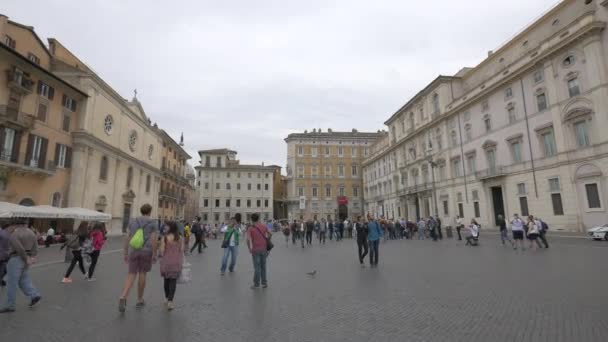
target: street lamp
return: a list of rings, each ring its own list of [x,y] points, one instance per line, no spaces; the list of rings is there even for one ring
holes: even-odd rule
[[[429,147],[427,150],[427,160],[430,165],[431,165],[432,183],[432,194],[435,210],[435,217],[438,217],[438,208],[436,192],[435,184],[435,180],[434,169],[436,168],[437,164],[437,163],[433,161],[433,159],[432,155],[433,149],[431,141],[429,139]]]

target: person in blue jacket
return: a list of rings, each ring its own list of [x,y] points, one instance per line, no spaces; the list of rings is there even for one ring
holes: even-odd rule
[[[369,249],[370,267],[376,267],[378,263],[379,253],[379,243],[380,239],[383,235],[382,229],[378,221],[374,217],[370,216],[368,220],[368,233]]]

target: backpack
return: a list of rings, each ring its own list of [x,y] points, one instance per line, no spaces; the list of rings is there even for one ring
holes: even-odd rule
[[[541,226],[543,231],[547,231],[549,228],[547,224],[543,221],[541,221]]]
[[[202,230],[199,223],[195,223],[191,229],[191,232],[196,236],[200,236],[202,234]]]
[[[147,240],[144,235],[144,227],[150,223],[146,223],[142,226],[140,225],[138,220],[136,220],[138,227],[136,231],[131,238],[129,242],[129,246],[135,250],[138,250],[143,248]]]

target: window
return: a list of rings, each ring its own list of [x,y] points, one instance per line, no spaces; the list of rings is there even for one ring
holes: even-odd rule
[[[61,144],[56,144],[55,155],[55,164],[57,167],[66,168],[70,168],[71,166],[71,158],[72,152],[71,148],[65,145]]]
[[[472,125],[469,124],[465,125],[465,141],[468,142],[472,140],[472,137],[471,126]]]
[[[76,111],[76,101],[66,95],[63,95],[62,103],[63,107],[73,112]]]
[[[370,148],[366,147],[364,149],[364,155],[366,158],[369,154],[369,149]]]
[[[555,139],[554,141],[553,131],[554,130],[550,129],[541,134],[541,136],[543,144],[544,156],[548,157],[552,156],[556,154]]]
[[[304,188],[302,187],[298,187],[298,196],[304,196]]]
[[[248,178],[252,178],[252,174],[250,173],[248,173]]]
[[[311,168],[311,175],[313,178],[317,178],[318,176],[318,167],[317,165],[313,165]]]
[[[331,171],[331,165],[325,165],[325,175],[327,178],[331,177],[332,172]]]
[[[226,199],[225,202],[225,207],[229,208],[231,206],[231,202],[230,199]]]
[[[339,196],[345,196],[345,188],[342,186],[340,186],[339,189]]]
[[[99,179],[105,181],[107,180],[108,168],[108,158],[105,156],[104,155],[101,159],[100,166],[100,170]]]
[[[226,183],[226,190],[231,190],[231,184],[230,183]]]
[[[28,53],[28,59],[32,62],[38,65],[40,64],[40,60],[39,57],[32,53]]]
[[[452,131],[450,135],[451,139],[451,142],[453,146],[459,145],[458,144],[457,134],[456,131]]]
[[[265,191],[269,190],[269,184],[264,184],[264,189]]]
[[[220,167],[222,166],[221,161],[221,157],[219,156],[217,157],[216,158],[216,167]]]
[[[209,189],[209,184],[210,183],[206,182],[204,184],[204,189],[207,190]]]
[[[484,124],[486,132],[487,132],[491,131],[492,127],[491,123],[491,119],[489,115],[486,115],[484,118]]]
[[[312,196],[313,198],[317,198],[318,196],[318,189],[317,187],[313,187],[312,190]]]
[[[505,89],[505,99],[509,99],[512,98],[513,94],[512,92],[512,88],[510,87],[509,87]]]
[[[585,184],[585,188],[586,192],[588,207],[590,209],[600,209],[601,207],[601,203],[598,188],[598,184],[596,183],[593,183],[589,184]]]
[[[359,195],[359,189],[356,185],[354,188],[353,186],[353,197],[358,197]]]
[[[131,130],[130,134],[129,132],[128,143],[129,147],[131,151],[135,151],[135,149],[137,141],[137,133],[135,130]]]
[[[217,199],[215,201],[215,207],[218,208],[220,207],[220,201],[221,200]]]
[[[50,100],[54,99],[54,88],[45,83],[41,81],[38,81],[38,84],[37,93],[42,96]]]
[[[534,83],[539,83],[543,81],[544,79],[544,72],[543,70],[539,70],[535,72],[534,71],[533,77]]]
[[[251,200],[249,199],[247,199],[246,204],[247,208],[251,208]]]
[[[449,216],[448,202],[449,201],[445,200],[443,202],[443,211],[445,217]]]
[[[507,109],[508,115],[508,119],[510,124],[514,123],[516,120],[516,116],[515,109],[514,107],[510,107]]]
[[[30,134],[29,139],[27,152],[28,154],[25,161],[27,166],[28,165],[31,167],[40,168],[44,168],[46,164],[46,153],[48,144],[48,140],[44,138],[34,135]]]
[[[338,176],[340,177],[344,177],[344,165],[338,165]]]
[[[209,204],[209,203],[208,199],[204,199],[203,203],[204,201],[204,207],[207,208]]]
[[[325,147],[325,156],[328,157],[330,156],[330,147]]]
[[[523,195],[527,194],[526,188],[526,184],[524,183],[520,183],[518,184],[517,185],[517,194],[519,195]]]
[[[302,165],[298,165],[297,168],[297,177],[300,178],[304,178],[304,166]]]
[[[454,177],[460,177],[461,175],[461,164],[460,159],[456,159],[452,161],[452,172]]]
[[[231,173],[229,172],[226,173],[226,178],[230,178],[231,177]]]
[[[549,180],[548,178],[549,188],[551,192],[559,192],[560,190],[560,185],[559,178],[550,178]]]
[[[257,186],[257,190],[260,191],[261,189],[261,184],[258,183]]]
[[[527,197],[523,196],[521,197],[519,197],[520,207],[520,209],[522,217],[528,216],[529,215],[529,211],[528,206]]]
[[[18,152],[19,144],[16,143],[20,140],[20,134],[14,129],[6,127],[0,129],[0,160],[8,161],[17,162],[19,150]],[[0,191],[5,188],[0,187]]]
[[[574,97],[580,95],[580,89],[578,81],[578,78],[573,78],[569,80],[568,80],[567,84],[570,98],[571,97]]]
[[[434,94],[432,98],[432,104],[434,113],[438,113],[440,111],[439,98],[438,94]]]
[[[577,147],[585,147],[590,145],[588,128],[587,123],[586,121],[582,121],[574,123],[574,128]]]
[[[64,115],[63,117],[62,128],[65,132],[69,132],[70,131],[70,127],[71,119],[69,115]]]
[[[52,204],[50,204],[54,207],[60,207],[61,205],[61,194],[58,192],[54,192],[52,198]]]
[[[444,164],[440,164],[438,170],[439,170],[438,175],[439,181],[442,181],[446,179],[446,165]]]
[[[547,109],[547,99],[545,93],[543,93],[545,92],[541,93],[536,96],[537,102],[537,107],[539,112]]]
[[[480,216],[480,210],[479,203],[480,202],[476,201],[472,204],[474,204],[474,214],[475,218],[479,218]]]
[[[570,55],[565,58],[562,63],[564,67],[568,67],[572,66],[575,62],[575,57],[572,55]]]
[[[425,116],[424,109],[422,108],[419,109],[420,119],[423,120],[425,119]]]
[[[338,148],[338,156],[341,157],[343,156],[343,148],[344,147],[340,146]]]
[[[269,201],[270,200],[266,199],[264,201],[264,207],[267,208],[269,207]]]
[[[312,157],[317,157],[317,149],[318,151],[317,147],[312,147],[311,150]]]
[[[358,175],[358,170],[357,165],[352,165],[351,167],[351,171],[352,177],[357,177]]]
[[[298,156],[301,156],[299,157],[303,156],[303,146],[298,146],[297,148],[297,152]]]
[[[553,193],[555,194],[551,194],[551,196],[553,208],[554,215],[559,216],[564,214],[561,195],[560,193]]]
[[[42,122],[46,122],[47,112],[48,108],[46,104],[40,103],[38,105],[38,109],[36,119],[42,121]]]
[[[261,207],[261,200],[256,200],[256,207],[259,208]]]
[[[239,190],[241,190],[241,184],[239,183],[236,184],[236,189]]]
[[[216,183],[216,185],[215,189],[218,190],[220,189],[220,183]]]
[[[269,173],[265,173],[265,178],[268,179],[269,177]]]
[[[251,183],[248,183],[247,188],[247,190],[251,191],[252,189]]]
[[[238,199],[236,201],[236,207],[240,207],[241,205],[241,201],[242,200]]]
[[[493,174],[496,168],[496,161],[495,152],[497,152],[493,149],[489,149],[491,150],[486,150],[486,156],[489,170],[490,170]]]
[[[476,172],[476,156],[474,155],[471,155],[467,156],[467,165],[468,169],[471,174]]]
[[[128,188],[130,188],[132,184],[133,173],[133,169],[132,167],[128,167],[127,171],[126,186]]]
[[[464,217],[463,203],[458,203],[458,207],[459,215],[460,217]]]
[[[206,167],[210,167],[210,156],[206,156],[205,159],[205,165]]]
[[[4,44],[9,47],[13,49],[15,49],[16,45],[16,41],[11,37],[7,35],[5,35]]]
[[[331,196],[331,186],[329,185],[327,185],[325,189],[325,196],[326,198],[330,198]]]
[[[511,149],[512,159],[514,163],[518,163],[521,162],[521,142],[519,141],[515,141],[510,144]]]
[[[146,193],[150,193],[151,185],[151,175],[147,175],[146,178],[146,184],[145,188]]]

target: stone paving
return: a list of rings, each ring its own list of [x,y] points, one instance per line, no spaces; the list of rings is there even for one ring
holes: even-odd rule
[[[361,268],[356,259],[356,246],[352,239],[304,248],[292,245],[285,247],[283,237],[275,236],[276,247],[269,260],[269,289],[250,291],[252,272],[251,259],[242,245],[236,273],[219,276],[220,250],[218,241],[211,241],[205,253],[190,257],[194,280],[188,285],[178,285],[175,311],[167,312],[162,304],[162,285],[157,265],[149,276],[145,309],[135,309],[135,292],[129,299],[127,312],[122,316],[117,310],[117,300],[126,270],[120,252],[101,256],[96,282],[85,282],[75,270],[73,284],[65,285],[59,283],[67,265],[50,263],[33,269],[31,274],[44,297],[38,308],[28,309],[25,297],[19,296],[17,313],[0,316],[0,341],[328,341],[608,341],[608,306],[606,260],[608,243],[576,239],[554,238],[550,249],[524,252],[501,247],[496,234],[486,234],[479,247],[471,248],[456,240],[432,241],[389,241],[380,244],[380,264],[378,268]],[[305,274],[312,270],[319,271],[313,279]],[[43,257],[50,258],[56,251],[46,250]],[[107,250],[120,245],[115,240]],[[6,291],[1,290],[2,301]]]

